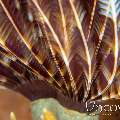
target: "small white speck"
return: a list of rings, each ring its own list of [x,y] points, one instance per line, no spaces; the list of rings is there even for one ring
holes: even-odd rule
[[[47,110],[45,107],[43,110],[44,113],[48,111]]]
[[[30,22],[33,22],[33,16],[31,12],[28,12],[28,18]]]
[[[4,62],[9,63],[10,61],[11,60],[6,57],[4,57],[3,60]]]
[[[41,115],[40,116],[40,120],[44,120],[44,118],[43,114]]]

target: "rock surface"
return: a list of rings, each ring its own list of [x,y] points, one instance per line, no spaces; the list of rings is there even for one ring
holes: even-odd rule
[[[48,99],[41,99],[33,102],[32,104],[32,108],[33,120],[99,120],[99,115],[95,114],[97,115],[88,115],[84,113],[80,113],[66,108],[62,107],[62,105],[60,105],[60,103],[54,99],[50,98]],[[50,117],[51,115],[51,119],[49,119]]]

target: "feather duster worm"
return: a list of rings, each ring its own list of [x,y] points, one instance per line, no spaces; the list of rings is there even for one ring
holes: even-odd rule
[[[40,98],[55,98],[64,106],[80,112],[86,112],[85,107],[85,103],[94,100],[99,101],[114,98],[119,98],[120,92],[120,86],[119,75],[120,71],[119,64],[119,36],[120,28],[119,30],[120,19],[120,0],[49,0],[0,0],[0,73],[1,77],[0,81],[0,85],[13,90],[22,94],[32,101],[37,100]]]

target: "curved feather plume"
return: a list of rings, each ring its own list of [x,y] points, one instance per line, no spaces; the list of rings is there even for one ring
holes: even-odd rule
[[[60,100],[59,92],[66,98],[77,102],[95,100],[115,98],[119,98],[120,85],[119,76],[119,36],[120,28],[119,30],[120,16],[120,0],[86,0],[88,1],[80,0],[12,0],[0,0],[0,76],[0,85],[12,89],[21,93],[30,99],[33,100],[43,97],[53,97]]]

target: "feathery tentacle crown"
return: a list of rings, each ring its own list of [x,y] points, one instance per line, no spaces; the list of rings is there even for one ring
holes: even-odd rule
[[[119,98],[120,92],[120,83],[119,76],[120,78],[119,54],[120,10],[120,1],[118,0],[50,0],[0,0],[0,82],[1,88],[9,88],[13,90],[21,93],[25,96],[32,100],[34,100],[43,97],[55,97],[57,93],[59,93],[67,97],[73,101],[79,102],[92,100],[97,98],[102,99]]]

